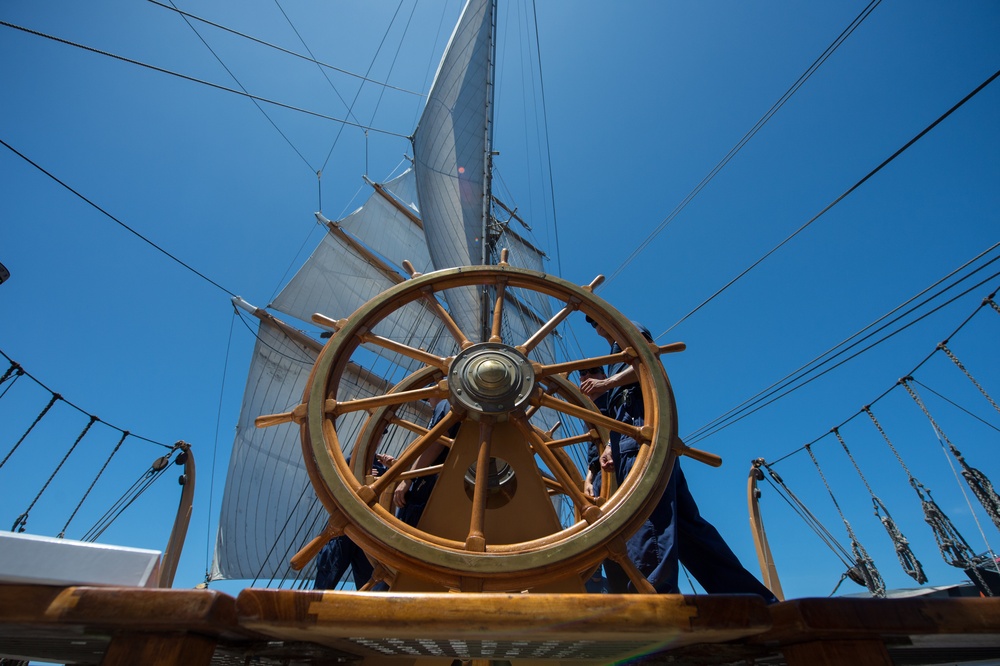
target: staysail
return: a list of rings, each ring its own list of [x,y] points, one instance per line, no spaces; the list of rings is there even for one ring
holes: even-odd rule
[[[270,305],[272,309],[306,323],[316,312],[333,319],[345,318],[386,289],[408,278],[402,267],[407,260],[420,272],[493,261],[491,247],[508,249],[510,264],[542,272],[543,253],[490,213],[489,168],[491,122],[491,77],[495,10],[490,0],[470,0],[451,38],[413,138],[414,167],[384,184],[371,183],[373,191],[362,207],[337,222],[315,215],[328,232],[302,267]],[[301,402],[309,372],[322,343],[242,303],[261,320],[228,472],[211,578],[280,580],[311,577],[311,571],[293,572],[288,559],[323,528],[327,514],[314,493],[303,464],[298,427],[291,423],[258,430],[252,421],[259,415],[286,412]],[[399,308],[375,327],[374,333],[446,357],[458,352],[454,339],[422,300]],[[339,401],[383,392],[419,367],[415,360],[373,347],[365,369],[352,365],[341,382]],[[504,340],[527,340],[551,315],[551,307],[543,295],[510,290],[504,310]],[[447,310],[469,336],[480,339],[483,294],[472,288],[462,295],[448,294]],[[393,456],[413,439],[412,432],[389,432],[381,450]],[[553,335],[531,352],[539,362],[555,361]],[[536,418],[548,429],[557,418],[543,411]],[[429,414],[411,413],[420,407],[410,407],[409,420],[425,423]],[[359,429],[363,413],[356,414]]]

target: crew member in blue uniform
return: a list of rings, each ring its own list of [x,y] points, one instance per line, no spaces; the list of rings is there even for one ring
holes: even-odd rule
[[[416,526],[428,501],[437,479],[437,475],[430,475],[400,481],[394,491],[393,501],[397,509],[396,517],[409,525]],[[423,452],[413,464],[412,469],[418,469],[432,465],[442,465],[447,457],[448,448],[440,442],[434,442]],[[444,418],[450,410],[450,402],[446,399],[430,397],[429,401],[434,412],[427,428],[432,428]],[[457,433],[459,423],[457,423],[448,431],[448,437],[454,438]]]
[[[628,555],[659,593],[679,593],[678,579],[679,563],[683,564],[708,593],[746,593],[759,595],[769,603],[777,602],[775,596],[744,567],[714,526],[702,517],[690,491],[678,460],[674,464],[667,488],[650,516],[626,543]],[[593,399],[607,393],[609,415],[620,421],[637,426],[643,426],[644,404],[635,369],[628,363],[622,362],[609,367],[607,379],[586,378],[581,384],[581,390]],[[610,441],[601,457],[602,466],[613,469],[620,484],[624,480],[634,465],[639,446],[634,438],[612,431]],[[622,351],[610,334],[588,315],[587,320],[595,329],[597,333],[612,345],[611,353]],[[653,341],[647,328],[636,322],[632,322],[647,340]],[[627,590],[635,591],[630,582]],[[612,592],[626,591],[613,588]]]
[[[356,589],[360,589],[372,579],[373,567],[363,551],[345,534],[331,539],[317,555],[317,566],[314,589],[335,589],[350,566],[352,576]],[[391,456],[376,454],[371,472],[374,477],[380,476],[396,461]]]
[[[604,561],[585,585],[588,592],[604,593],[613,592],[624,592],[627,588],[629,581],[626,573],[617,562],[609,559]],[[600,456],[603,451],[598,446],[596,442],[591,442],[588,451],[588,469],[584,484],[584,493],[597,497],[600,493],[602,485],[602,470]],[[606,374],[603,365],[592,368],[579,370],[581,383],[588,378],[599,379],[606,379]],[[608,415],[608,393],[593,397],[594,404],[603,415]]]
[[[595,496],[599,495],[601,486],[601,473],[600,456],[603,451],[593,441],[588,448],[588,472],[584,484],[584,493]],[[598,367],[581,369],[578,374],[581,382],[589,377],[605,380],[606,376],[603,366]],[[607,415],[607,400],[608,396],[606,393],[592,399],[601,414]]]

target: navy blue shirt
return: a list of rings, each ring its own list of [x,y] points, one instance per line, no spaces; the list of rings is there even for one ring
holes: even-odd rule
[[[608,415],[622,422],[637,426],[642,426],[644,421],[644,403],[639,381],[625,386],[615,387],[608,392]],[[638,448],[638,444],[632,437],[618,433],[612,432],[611,441],[613,453],[617,458],[620,453],[634,453]],[[626,360],[610,365],[607,374],[611,378],[631,366]],[[639,322],[631,321],[648,341],[652,342],[652,336],[648,329]],[[612,354],[623,351],[616,342],[611,349]]]

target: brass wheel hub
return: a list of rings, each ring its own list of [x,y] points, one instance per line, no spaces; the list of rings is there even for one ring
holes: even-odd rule
[[[535,377],[530,361],[515,348],[499,343],[481,343],[469,347],[456,356],[449,373],[449,383],[452,400],[463,406],[472,414],[497,416],[505,414],[526,404],[535,385]]]

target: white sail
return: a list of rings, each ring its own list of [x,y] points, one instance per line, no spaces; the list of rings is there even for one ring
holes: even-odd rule
[[[488,212],[489,88],[493,19],[489,0],[470,0],[450,41],[414,137],[415,167],[382,185],[372,183],[373,192],[360,208],[335,223],[316,213],[329,232],[269,307],[307,323],[315,312],[335,320],[346,318],[375,296],[408,278],[401,270],[406,259],[420,272],[486,262],[482,240],[489,235],[496,250],[508,248],[510,264],[544,273],[543,254],[501,221],[487,229]],[[311,575],[308,570],[298,575],[290,569],[287,560],[322,529],[328,515],[315,496],[303,464],[298,427],[290,424],[257,430],[252,420],[260,415],[289,411],[302,400],[303,389],[320,343],[304,345],[291,339],[263,317],[230,463],[213,568],[214,578],[285,579]],[[398,308],[373,328],[376,334],[445,357],[458,353],[456,341],[422,299]],[[380,394],[423,364],[397,353],[366,345],[371,362],[366,372],[352,365],[342,381],[337,400]],[[502,336],[505,342],[517,345],[530,338],[552,315],[548,299],[539,293],[510,289],[505,299]],[[481,290],[470,288],[445,292],[447,310],[469,337],[478,340],[482,327]],[[394,456],[416,436],[395,425],[384,439],[381,451]],[[550,335],[530,355],[543,364],[555,361],[554,339]],[[407,405],[399,415],[423,425],[430,414],[425,405]],[[544,408],[531,421],[545,431],[554,426],[559,415]],[[363,412],[339,420],[337,433],[350,433],[361,426]],[[354,436],[343,437],[344,455],[350,455]]]
[[[303,465],[298,425],[285,424],[265,429],[257,429],[253,422],[258,415],[289,410],[300,402],[316,352],[288,338],[269,322],[262,321],[253,355],[228,471],[215,550],[212,578],[258,579],[295,577],[287,562],[302,541],[313,537],[309,534],[286,533],[285,524],[310,526],[325,519]]]
[[[339,221],[340,226],[377,253],[399,267],[407,259],[419,273],[433,270],[422,223],[416,203],[416,189],[414,172],[409,168],[403,175],[382,186],[374,185],[376,190],[361,208]]]
[[[308,377],[317,354],[317,349],[292,339],[266,317],[260,325],[227,476],[213,563],[212,579],[292,579],[298,576],[312,577],[310,571],[298,573],[290,568],[288,559],[325,527],[328,514],[317,498],[304,466],[299,427],[291,423],[260,429],[255,427],[254,420],[258,415],[289,410],[301,402]],[[390,387],[377,376],[351,363],[346,370],[338,391],[339,401],[385,392]],[[338,426],[347,457],[368,413],[354,412],[341,417]],[[413,433],[394,426],[382,439],[380,452],[395,456],[415,437]],[[398,416],[419,424],[426,424],[431,409],[417,405],[401,407]]]
[[[403,281],[404,277],[345,233],[335,223],[307,261],[271,304],[274,309],[304,321],[310,321],[313,313],[319,313],[333,319],[346,318],[369,300],[389,288]],[[376,334],[445,356],[455,354],[455,342],[439,319],[429,312],[421,301],[399,308],[374,328]],[[406,357],[372,348],[373,352],[400,368],[396,379],[417,369],[420,364]],[[392,213],[383,218],[384,228],[389,229],[396,218]],[[373,204],[377,210],[385,210],[376,195],[365,205]],[[401,264],[403,259],[393,258]]]
[[[492,32],[494,22],[489,0],[470,0],[464,9],[436,75],[426,106],[413,137],[417,189],[430,255],[436,269],[485,263],[487,172],[490,141]],[[450,311],[463,330],[474,340],[478,340],[482,319],[479,289],[454,290],[448,297]]]

